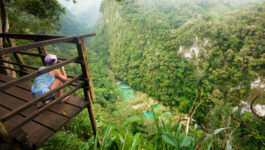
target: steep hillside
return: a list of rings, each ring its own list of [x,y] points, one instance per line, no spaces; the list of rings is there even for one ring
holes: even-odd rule
[[[237,106],[241,106],[241,101],[246,101],[250,103],[257,96],[256,103],[264,103],[265,51],[265,36],[264,32],[265,24],[265,3],[244,5],[249,1],[198,0],[200,1],[189,0],[185,1],[171,0],[164,1],[152,0],[147,1],[139,0],[127,0],[120,3],[112,1],[103,1],[101,11],[103,15],[102,20],[97,33],[97,37],[91,41],[91,48],[103,60],[105,64],[111,67],[119,78],[128,83],[131,87],[144,92],[153,97],[167,106],[175,108],[182,112],[187,113],[191,112],[197,105],[196,112],[193,117],[200,122],[211,128],[227,126],[227,122],[231,121],[231,117],[238,118],[233,120],[234,128],[240,119],[240,129],[235,134],[239,135],[233,139],[239,143],[235,147],[239,148],[249,141],[256,141],[250,144],[246,144],[246,149],[250,149],[259,145],[264,145],[264,131],[262,134],[262,128],[264,121],[252,118],[251,115],[242,117],[239,109],[237,115],[232,113],[233,108]],[[253,133],[256,133],[252,136],[240,141],[240,136],[246,136]],[[258,81],[260,86],[251,86]],[[247,125],[249,124],[254,126],[255,130]]]
[[[264,58],[262,54],[264,53],[263,36],[264,21],[262,15],[264,15],[264,5],[253,5],[236,10],[226,3],[218,1],[190,1],[180,2],[170,1],[161,5],[160,1],[131,1],[119,3],[104,1],[102,7],[103,19],[93,45],[92,46],[95,51],[109,55],[110,59],[106,59],[115,72],[118,77],[129,83],[132,87],[145,92],[166,104],[178,106],[183,111],[187,113],[196,95],[204,96],[208,99],[210,98],[204,94],[219,90],[226,97],[231,88],[240,86],[243,87],[248,87],[253,80],[259,76],[263,76],[260,71],[261,64],[254,62],[262,62]],[[240,63],[241,60],[249,61],[248,68],[244,68]],[[234,96],[245,94],[244,90]],[[252,70],[247,72],[244,69]]]

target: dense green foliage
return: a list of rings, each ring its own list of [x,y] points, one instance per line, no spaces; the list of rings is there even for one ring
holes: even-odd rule
[[[220,1],[210,1],[206,0],[198,1],[167,1],[167,3],[162,3],[159,1],[140,1],[128,0],[120,3],[112,1],[103,1],[101,8],[103,15],[102,21],[98,30],[97,37],[91,41],[91,49],[102,56],[106,64],[110,66],[118,77],[129,84],[135,89],[146,92],[149,95],[154,97],[165,105],[176,108],[180,111],[187,113],[194,109],[193,104],[197,105],[201,103],[193,117],[210,128],[218,128],[230,125],[234,128],[241,128],[235,132],[230,131],[226,134],[235,134],[234,139],[230,139],[239,143],[233,145],[238,149],[243,143],[247,143],[253,149],[259,149],[262,144],[264,147],[264,134],[260,128],[265,122],[259,119],[251,122],[256,127],[251,129],[246,124],[250,123],[239,115],[232,113],[232,108],[239,105],[241,100],[250,101],[263,90],[259,88],[251,88],[251,83],[256,79],[264,77],[265,50],[264,41],[264,26],[265,4],[255,4],[238,7],[232,3]],[[225,136],[216,141],[219,146],[223,145],[221,141],[229,138]],[[264,99],[264,93],[259,96],[259,103]],[[238,136],[240,137],[245,136],[245,142],[239,140]],[[228,120],[233,118],[231,123],[227,124]],[[224,111],[219,111],[225,108]]]
[[[10,31],[8,32],[19,33],[46,33],[55,29],[57,28],[55,27],[60,27],[60,15],[64,12],[64,8],[55,0],[9,0],[11,1],[6,1],[7,8],[9,20],[10,20],[9,25],[10,23]]]
[[[101,7],[102,19],[97,32],[97,36],[90,39],[87,44],[90,65],[96,96],[94,103],[94,109],[99,130],[97,134],[102,138],[102,146],[98,149],[169,149],[241,149],[254,150],[265,149],[264,117],[261,119],[249,112],[241,113],[241,101],[251,102],[254,98],[258,96],[256,103],[264,103],[264,88],[250,86],[257,79],[264,80],[265,72],[265,36],[264,32],[265,22],[265,3],[245,5],[249,1],[201,0],[197,1],[191,0],[168,0],[164,2],[157,0],[127,0],[119,2],[110,0],[103,0]],[[13,0],[8,2],[11,32],[30,33],[51,33],[71,35],[85,33],[87,28],[78,23],[68,11],[66,15],[60,17],[64,10],[56,0],[42,1],[25,0],[21,1]],[[194,112],[193,116],[187,116],[196,119],[189,124],[185,122],[186,116],[178,116],[173,120],[169,117],[162,117],[161,112],[154,114],[154,121],[144,118],[141,111],[132,109],[131,104],[117,100],[118,94],[115,87],[114,75],[110,75],[109,70],[113,70],[115,75],[135,89],[146,93],[166,106],[186,114]],[[44,145],[42,149],[96,149],[96,141],[93,135],[87,110],[83,112],[73,119],[61,130],[57,133]],[[75,46],[57,44],[47,48],[49,52],[64,57],[72,57],[78,55]],[[74,75],[81,73],[80,65],[66,65],[66,73]],[[27,63],[37,65],[41,64],[40,60],[25,58]],[[82,97],[82,90],[75,93]],[[60,20],[63,25],[60,30]],[[235,106],[240,106],[236,111]],[[258,0],[254,2],[264,2]]]

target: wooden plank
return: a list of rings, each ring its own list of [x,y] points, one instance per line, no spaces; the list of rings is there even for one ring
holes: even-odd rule
[[[28,134],[29,140],[31,142],[35,145],[37,146],[35,147],[40,147],[48,138],[52,136],[55,132],[52,131],[47,128],[40,125],[31,121],[31,122],[28,123],[21,128],[24,131]]]
[[[21,104],[22,106],[25,102],[21,100],[15,98],[11,96],[4,93],[0,93],[0,97],[1,97],[0,101],[0,105],[4,106],[8,108],[13,109],[20,106]]]
[[[6,114],[6,115],[1,117],[0,120],[2,121],[6,120],[14,115],[19,112],[36,103],[40,100],[50,95],[55,92],[56,92],[65,87],[68,85],[69,85],[73,82],[77,80],[81,77],[81,76],[82,75],[78,76],[71,80],[66,82],[62,85],[58,87],[54,88],[56,89],[51,90],[48,92],[36,98],[35,98],[31,101],[30,102],[20,106],[15,109],[10,113]],[[81,87],[83,86],[81,85],[79,85],[74,88],[66,92],[67,93],[69,93],[71,91],[73,92],[77,90]],[[51,102],[51,103],[47,105],[49,105],[55,102]],[[13,88],[15,88],[14,86]]]
[[[59,130],[59,128],[65,124],[68,120],[69,119],[61,115],[54,113],[50,111],[44,111],[35,118],[33,120],[54,130],[55,131]],[[32,112],[30,111],[30,107],[29,109],[26,110],[28,111],[24,111],[20,114],[27,116],[28,116],[34,112]],[[32,106],[31,108],[35,108],[37,107]]]
[[[78,61],[79,57],[75,57],[75,58],[70,59],[60,63],[55,64],[51,66],[45,68],[36,72],[26,75],[18,79],[13,80],[7,83],[0,85],[0,91],[2,91],[8,89],[8,88],[20,83],[27,81],[43,74],[53,70],[60,67],[68,64],[74,62]]]
[[[37,116],[41,113],[47,110],[50,106],[55,104],[67,96],[74,92],[82,87],[82,85],[78,86],[68,91],[61,96],[62,97],[57,98],[43,107],[37,110],[39,111],[32,113],[28,116],[26,116],[26,118],[21,122],[17,123],[14,127],[13,129],[12,127],[12,131],[17,130],[15,129],[19,128],[25,124],[29,121],[36,117]],[[2,118],[1,120],[3,121],[4,119]]]
[[[87,102],[83,99],[82,99],[79,97],[71,95],[71,99],[68,100],[64,103],[70,104],[77,107],[82,108],[86,107],[88,103],[89,102]]]
[[[0,116],[4,116],[3,115],[9,112],[9,110],[1,106],[0,107]]]
[[[83,34],[85,35],[74,36],[58,38],[50,40],[48,40],[37,42],[31,44],[27,44],[20,46],[9,48],[5,48],[1,49],[0,54],[1,55],[9,54],[12,53],[16,53],[24,50],[31,49],[39,47],[53,44],[57,43],[66,42],[75,42],[76,37],[88,37],[95,36],[95,34]]]
[[[47,126],[55,131],[57,130],[63,125],[67,122],[67,118],[62,116],[55,113],[49,112],[51,111],[47,111],[45,112],[44,112],[35,118],[33,120],[46,126]],[[21,101],[3,93],[0,93],[0,97],[1,97],[0,101],[0,105],[4,106],[12,110],[16,108],[20,105],[24,104],[26,102]],[[20,114],[24,117],[29,115],[37,111],[38,109],[34,106],[32,106],[27,109],[21,112]]]
[[[30,92],[25,92],[25,90],[21,88],[16,87],[12,87],[10,88],[4,91],[6,92],[3,92],[12,96],[22,100],[28,102],[33,100],[33,97],[32,97]]]
[[[59,103],[55,105],[54,105],[49,108],[50,111],[55,112],[69,118],[71,118],[76,115],[81,111],[82,111],[82,109],[78,107],[73,106],[65,103]]]
[[[29,90],[30,91],[31,90],[31,86],[33,86],[28,82],[23,82],[16,85],[18,86],[18,87]],[[9,76],[2,74],[0,74],[0,81],[4,82],[8,82],[13,80],[16,79]],[[1,82],[0,84],[1,86]]]

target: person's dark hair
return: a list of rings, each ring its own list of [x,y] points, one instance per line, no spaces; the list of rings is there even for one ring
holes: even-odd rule
[[[51,60],[51,62],[47,64],[50,66],[54,64],[55,64],[56,60]]]

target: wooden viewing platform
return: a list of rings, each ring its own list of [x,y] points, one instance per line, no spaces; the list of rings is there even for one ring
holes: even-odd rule
[[[97,127],[92,105],[92,101],[95,97],[93,87],[87,56],[84,38],[87,37],[95,36],[95,34],[87,34],[76,36],[69,36],[34,35],[18,34],[7,34],[0,34],[0,38],[4,39],[11,47],[12,45],[10,38],[18,39],[31,40],[36,41],[31,44],[0,49],[0,67],[1,71],[0,76],[0,149],[12,149],[16,148],[21,149],[35,149],[39,147],[50,137],[69,121],[72,118],[82,111],[84,108],[88,108],[89,115],[93,130],[94,135],[96,135]],[[81,65],[82,70],[82,74],[76,76],[68,75],[69,80],[62,85],[36,98],[33,98],[30,93],[32,84],[28,81],[33,79],[40,75],[48,72],[54,69],[70,64],[71,63],[77,63]],[[45,69],[38,71],[38,67],[25,64],[22,55],[28,55],[32,57],[39,57],[42,59],[43,65],[45,65],[44,58],[47,54],[45,47],[47,45],[63,42],[76,44],[78,54],[79,55],[70,59],[62,58],[58,58],[61,62],[54,65],[45,67]],[[44,98],[64,88],[69,87],[61,97],[56,98],[48,104],[38,110],[35,104],[39,102]],[[17,75],[17,78],[15,78],[3,73],[3,70],[15,71]],[[84,92],[84,98],[72,95],[73,93],[82,88]],[[16,62],[4,60],[2,56],[13,54]],[[59,102],[64,98],[70,94],[70,99],[63,103]],[[19,66],[15,68],[6,65],[9,64]],[[99,145],[100,145],[99,137],[97,137]],[[34,72],[29,72],[29,70],[34,70]],[[33,51],[38,51],[38,53],[34,53]]]

